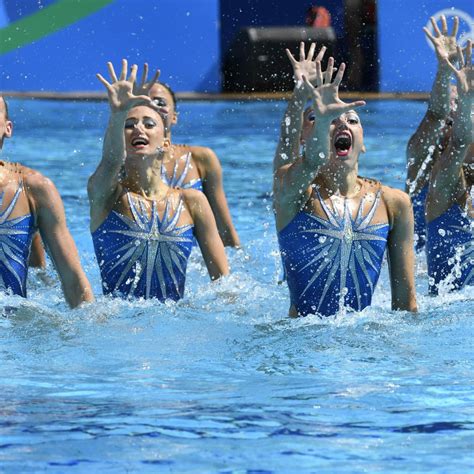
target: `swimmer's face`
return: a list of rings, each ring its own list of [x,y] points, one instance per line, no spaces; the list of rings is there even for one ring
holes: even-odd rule
[[[3,146],[3,142],[5,138],[11,138],[13,131],[13,125],[11,121],[7,119],[7,115],[6,106],[3,97],[0,96],[0,150]]]
[[[167,126],[169,127],[177,123],[177,113],[176,113],[174,100],[171,94],[168,89],[159,83],[155,83],[150,90],[148,94],[150,98],[156,101],[156,105],[165,109],[168,117],[168,121]]]
[[[137,106],[130,110],[126,119],[124,129],[127,156],[149,156],[156,155],[159,148],[163,147],[166,140],[164,123],[160,114],[151,108],[146,106]]]
[[[350,110],[331,122],[330,128],[331,158],[346,162],[357,162],[359,155],[365,152],[365,147],[363,137],[363,128],[359,116],[354,110]]]

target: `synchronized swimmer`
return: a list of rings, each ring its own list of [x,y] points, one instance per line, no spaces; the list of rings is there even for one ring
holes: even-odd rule
[[[446,19],[442,16],[440,28],[432,18],[433,32],[424,30],[435,49],[438,67],[426,114],[407,146],[407,193],[384,185],[375,179],[358,176],[359,157],[365,152],[364,131],[357,109],[366,102],[344,103],[337,94],[346,69],[343,63],[336,70],[332,56],[323,72],[321,64],[326,50],[323,46],[317,55],[314,42],[307,53],[302,42],[298,60],[287,50],[294,74],[295,86],[284,115],[273,165],[274,180],[273,189],[276,230],[290,296],[290,316],[318,315],[327,317],[346,311],[361,311],[371,303],[386,252],[389,266],[393,310],[417,312],[414,269],[416,251],[426,251],[430,294],[456,290],[474,284],[474,217],[472,188],[474,172],[472,107],[474,74],[471,39],[463,51],[457,44],[458,21],[457,17],[449,34]],[[138,67],[123,60],[119,76],[108,62],[109,79],[96,75],[107,91],[110,112],[101,161],[89,180],[90,228],[101,276],[103,293],[124,298],[154,298],[160,301],[179,300],[184,296],[187,262],[196,240],[212,281],[230,273],[224,246],[240,247],[240,241],[231,218],[223,186],[221,163],[211,148],[171,143],[171,130],[178,120],[175,95],[169,86],[159,81],[159,71],[148,81],[148,64],[144,65],[141,81],[137,81]],[[51,181],[36,171],[15,163],[0,161],[0,289],[26,298],[28,266],[44,266],[43,242],[58,272],[66,300],[72,308],[95,299],[89,282],[81,267],[78,252],[66,224],[61,197]],[[14,131],[5,100],[0,95],[0,150]]]

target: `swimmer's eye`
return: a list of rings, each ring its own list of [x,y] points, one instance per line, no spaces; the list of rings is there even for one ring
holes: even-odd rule
[[[356,116],[348,116],[347,119],[347,123],[354,125],[359,124],[360,122],[359,118]]]
[[[314,113],[310,113],[307,118],[308,118],[309,121],[314,122],[315,120],[315,115]]]
[[[145,127],[145,128],[149,129],[153,128],[157,125],[155,121],[151,119],[145,119],[144,118],[143,123]]]
[[[152,99],[152,101],[156,106],[161,107],[167,107],[168,105],[165,99],[161,97],[156,97]]]
[[[446,120],[446,124],[448,127],[452,127],[453,123],[453,119],[450,117],[449,116]]]
[[[130,129],[134,128],[136,124],[136,120],[126,120],[125,123],[124,128],[126,129]]]

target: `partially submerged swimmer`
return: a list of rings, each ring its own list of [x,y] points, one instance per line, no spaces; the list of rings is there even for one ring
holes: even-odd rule
[[[365,104],[361,101],[347,105],[338,98],[338,88],[344,74],[344,64],[332,80],[333,59],[329,58],[327,71],[322,73],[320,61],[313,61],[314,46],[306,58],[303,45],[298,62],[289,54],[297,83],[282,123],[282,131],[274,162],[274,204],[279,242],[287,276],[291,302],[290,315],[317,314],[327,316],[335,314],[344,308],[360,311],[370,304],[380,272],[384,251],[388,250],[392,288],[392,309],[416,311],[416,300],[414,284],[413,219],[409,197],[401,191],[384,186],[377,182],[357,177],[359,155],[365,151],[362,126],[358,115],[353,108]],[[296,155],[302,129],[305,143],[304,154]],[[312,111],[303,112],[307,99],[312,99]]]
[[[210,148],[201,146],[176,144],[172,143],[171,129],[178,123],[177,101],[175,93],[167,84],[156,82],[157,78],[147,83],[148,67],[145,63],[141,84],[135,86],[135,94],[143,94],[145,89],[157,106],[165,110],[167,118],[168,137],[171,143],[168,155],[163,161],[161,171],[163,180],[169,187],[185,189],[193,188],[203,192],[206,196],[213,212],[221,238],[225,246],[240,247],[240,241],[232,220],[224,191],[222,166],[215,152]]]
[[[433,167],[431,174],[428,194],[426,202],[427,240],[426,245],[430,294],[438,294],[442,285],[445,290],[455,290],[474,284],[474,219],[473,196],[474,170],[474,127],[472,113],[474,67],[472,63],[472,41],[469,40],[466,48],[465,57],[458,46],[458,56],[459,70],[450,63],[450,71],[455,73],[458,85],[458,104],[453,121],[452,132],[446,148]]]
[[[212,211],[204,194],[193,189],[173,189],[163,182],[161,174],[162,161],[169,155],[171,146],[163,113],[147,95],[135,96],[132,92],[137,70],[135,65],[127,80],[127,62],[123,59],[121,76],[118,80],[112,65],[108,64],[111,77],[110,83],[98,74],[99,79],[107,89],[111,111],[101,162],[89,181],[88,189],[91,207],[91,231],[100,268],[104,293],[125,296],[177,300],[183,297],[187,261],[195,238],[199,244],[210,275],[213,280],[229,272],[223,245],[218,233]]]
[[[457,88],[450,83],[452,73],[449,64],[449,60],[456,60],[456,38],[458,31],[459,21],[458,17],[454,17],[452,30],[449,34],[445,16],[441,16],[441,31],[434,18],[430,18],[433,28],[433,34],[426,28],[423,28],[429,41],[433,44],[438,63],[436,76],[432,88],[427,111],[414,134],[410,138],[407,147],[407,167],[406,190],[412,199],[415,224],[415,247],[418,252],[424,248],[426,239],[426,225],[425,208],[431,171],[447,146],[450,139],[453,116],[455,112],[457,99]]]
[[[77,249],[67,227],[61,198],[53,183],[38,172],[19,164],[0,161],[0,289],[23,297],[27,296],[26,280],[29,266],[28,261],[34,236],[38,230],[48,249],[61,281],[65,298],[71,307],[75,307],[84,302],[93,301],[93,294],[89,283],[81,267]],[[10,137],[12,132],[12,124],[9,119],[5,100],[0,95],[0,150],[4,139]]]

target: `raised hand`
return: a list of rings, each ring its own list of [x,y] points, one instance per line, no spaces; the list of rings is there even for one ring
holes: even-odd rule
[[[313,102],[313,108],[316,118],[316,123],[320,120],[327,121],[331,121],[349,110],[365,105],[365,101],[357,101],[350,103],[346,103],[341,100],[338,95],[338,91],[345,71],[345,63],[341,64],[333,80],[332,78],[333,74],[334,59],[331,57],[328,61],[327,71],[322,72],[320,62],[316,62],[316,73],[315,77],[316,87],[313,86],[306,76],[303,76],[305,87],[308,91]]]
[[[451,34],[449,36],[446,18],[443,14],[441,17],[441,31],[439,28],[434,18],[435,17],[429,17],[433,27],[434,36],[428,28],[424,27],[423,29],[426,35],[431,42],[433,44],[438,61],[442,65],[447,65],[447,61],[455,61],[457,56],[457,48],[456,37],[458,32],[459,22],[459,17],[454,17],[453,25]]]
[[[118,79],[111,61],[107,63],[111,81],[110,83],[100,74],[95,75],[99,80],[107,89],[109,104],[113,112],[125,112],[139,104],[145,104],[157,108],[147,94],[135,95],[133,91],[137,73],[138,66],[133,64],[129,77],[127,78],[128,63],[126,59],[122,59],[122,71]],[[146,87],[142,90],[147,92],[151,87],[152,83],[147,90]]]
[[[457,56],[459,67],[459,69],[454,66],[450,61],[447,63],[456,76],[457,81],[458,93],[460,97],[468,96],[472,96],[474,91],[474,66],[472,62],[472,40],[468,40],[467,45],[464,51],[465,57],[461,48],[457,45]]]
[[[148,81],[148,76],[149,68],[148,63],[144,63],[143,70],[140,83],[134,82],[133,93],[136,95],[148,95],[151,88],[158,80],[160,76],[160,70],[156,70],[156,71],[151,81]]]
[[[315,53],[316,43],[311,43],[307,56],[305,53],[305,46],[304,42],[301,42],[299,52],[299,60],[296,60],[290,51],[286,48],[286,53],[293,68],[293,74],[296,85],[303,83],[303,76],[307,77],[312,84],[315,84],[316,76],[316,64],[321,62],[327,49],[324,45],[314,59],[313,57]]]

